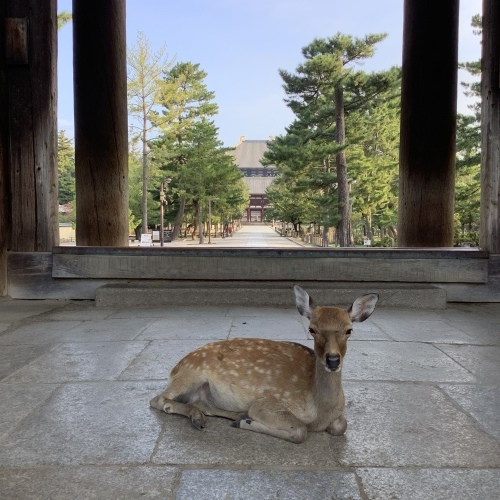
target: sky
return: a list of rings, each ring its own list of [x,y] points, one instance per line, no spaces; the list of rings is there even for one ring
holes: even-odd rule
[[[360,69],[368,72],[388,69],[401,63],[403,27],[403,0],[127,0],[127,46],[131,48],[136,44],[137,34],[143,31],[155,52],[165,45],[167,54],[178,62],[198,63],[207,74],[206,83],[208,90],[215,92],[215,101],[219,107],[219,113],[214,118],[222,142],[228,147],[235,146],[242,135],[248,140],[264,139],[285,133],[285,129],[295,118],[284,102],[285,95],[278,69],[284,69],[293,72],[303,60],[301,49],[314,39],[333,36],[339,32],[362,38],[369,33],[387,33],[388,37],[378,45],[374,57],[366,61]],[[72,61],[72,26],[68,24],[59,31],[58,64],[58,129],[64,129],[69,137],[74,136]],[[481,13],[481,0],[460,0],[459,61],[471,61],[480,59],[480,40],[470,26],[472,15]],[[468,101],[459,85],[458,112],[466,113]],[[72,0],[58,0],[58,11],[72,11]],[[459,74],[459,82],[469,78],[462,70]]]

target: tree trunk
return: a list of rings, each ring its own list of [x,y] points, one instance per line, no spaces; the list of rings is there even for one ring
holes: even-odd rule
[[[179,209],[177,213],[174,225],[172,236],[172,240],[176,240],[179,236],[182,223],[184,216],[186,199],[182,196],[179,201]]]
[[[328,247],[328,229],[329,229],[325,224],[322,229],[322,247]]]
[[[366,216],[366,221],[365,225],[366,229],[366,235],[368,240],[372,240],[373,239],[372,226],[372,217],[371,212],[368,212]]]
[[[198,230],[198,235],[200,244],[203,243],[203,224],[202,217],[201,204],[199,200],[193,201],[194,213],[195,214],[194,218],[194,222],[193,239],[194,239]]]
[[[142,223],[141,230],[142,234],[147,234],[148,230],[148,208],[147,204],[148,184],[148,167],[147,144],[147,131],[146,129],[147,125],[146,112],[143,107],[143,122],[142,141],[143,145],[142,158]]]
[[[352,246],[352,240],[350,226],[350,210],[349,189],[347,173],[347,165],[345,152],[342,148],[336,155],[336,166],[338,189],[338,208],[340,217],[340,221],[338,227],[338,233],[339,245],[342,247],[348,247]],[[335,110],[336,128],[335,139],[338,146],[343,147],[345,143],[344,95],[343,89],[340,84],[335,90]]]

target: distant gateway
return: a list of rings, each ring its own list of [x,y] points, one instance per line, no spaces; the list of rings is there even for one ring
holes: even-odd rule
[[[264,221],[264,215],[269,205],[269,201],[266,195],[266,190],[271,184],[273,180],[278,174],[277,169],[273,166],[263,166],[260,162],[268,148],[268,140],[245,140],[245,136],[241,136],[239,142],[231,153],[235,156],[235,161],[239,169],[244,175],[244,180],[249,188],[250,196],[250,202],[246,212],[246,220],[244,215],[243,221],[257,223]],[[269,140],[275,139],[270,136]]]

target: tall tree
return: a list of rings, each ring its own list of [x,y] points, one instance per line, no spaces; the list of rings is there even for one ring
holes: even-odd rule
[[[335,154],[337,149],[333,141],[333,132],[328,128],[317,127],[321,120],[312,120],[297,119],[288,127],[286,136],[278,136],[269,146],[269,150],[265,155],[263,163],[275,165],[279,173],[272,186],[267,192],[274,209],[270,213],[281,219],[292,223],[297,231],[299,223],[308,222],[313,222],[323,226],[323,247],[328,245],[326,237],[329,227],[337,225],[339,220],[337,211],[336,174],[333,164]],[[322,130],[322,134],[317,134],[318,128]]]
[[[339,33],[336,36],[324,39],[316,39],[302,50],[305,61],[297,67],[295,75],[280,69],[280,74],[284,82],[284,88],[289,97],[287,103],[297,116],[323,115],[326,120],[334,124],[334,140],[337,146],[335,154],[339,221],[338,226],[338,238],[340,246],[352,246],[350,219],[349,183],[345,150],[345,113],[348,105],[345,100],[345,88],[355,83],[359,73],[353,71],[352,65],[373,56],[376,44],[385,39],[387,34],[370,34],[361,39]],[[375,94],[386,88],[387,84],[382,82],[378,87],[372,84]],[[364,92],[363,101],[369,100],[370,95]]]
[[[375,96],[360,110],[349,114],[347,133],[350,137],[346,150],[349,158],[352,193],[353,212],[361,215],[364,225],[366,237],[372,241],[374,221],[380,228],[388,229],[392,236],[396,236],[399,151],[400,97],[400,86],[401,72],[399,68],[394,68],[388,72],[384,72],[385,76],[391,75],[393,82],[387,90]]]
[[[454,243],[459,244],[465,241],[479,243],[480,204],[481,126],[481,90],[480,86],[481,60],[469,62],[460,63],[460,67],[465,70],[473,77],[471,81],[462,83],[465,95],[474,99],[473,103],[468,106],[472,114],[458,114],[457,123],[455,199],[455,222]],[[475,34],[480,35],[482,22],[480,15],[476,15],[472,18],[471,25]]]
[[[214,100],[215,94],[207,89],[205,82],[206,72],[200,69],[200,65],[189,62],[182,62],[176,64],[164,77],[161,88],[160,99],[162,110],[157,116],[155,122],[161,130],[161,139],[157,141],[155,154],[168,168],[172,173],[172,177],[179,187],[179,208],[175,222],[172,238],[178,238],[184,214],[188,193],[185,187],[190,185],[185,176],[191,173],[189,163],[193,138],[196,134],[196,127],[202,124],[206,124],[208,119],[218,112],[218,107]]]
[[[162,78],[173,64],[173,60],[168,57],[165,45],[154,53],[149,41],[143,33],[139,31],[136,44],[127,54],[128,72],[128,91],[129,111],[134,120],[131,125],[133,132],[133,140],[139,139],[142,144],[142,219],[141,233],[145,234],[148,230],[148,183],[149,173],[148,142],[153,131],[157,130],[161,122],[158,118],[158,108],[161,102]]]
[[[165,142],[157,141],[158,149],[154,149],[155,155],[165,154],[162,161],[163,168],[162,175],[173,179],[168,189],[179,201],[175,224],[179,226],[178,233],[185,215],[189,213],[192,217],[193,237],[202,220],[202,214],[210,200],[217,200],[216,204],[219,213],[231,216],[238,210],[242,210],[242,205],[248,204],[248,193],[244,188],[242,181],[242,175],[234,162],[234,157],[228,154],[228,149],[224,148],[218,138],[218,131],[212,121],[203,118],[192,123],[190,127],[183,130],[183,141],[165,148]]]

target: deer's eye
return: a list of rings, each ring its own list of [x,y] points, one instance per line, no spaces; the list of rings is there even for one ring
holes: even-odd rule
[[[350,336],[352,333],[352,329],[348,329],[345,334],[347,335],[345,336]]]
[[[313,335],[317,334],[316,333],[314,329],[310,328],[309,329],[309,333]]]

